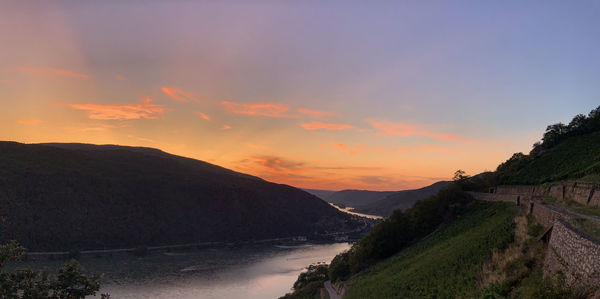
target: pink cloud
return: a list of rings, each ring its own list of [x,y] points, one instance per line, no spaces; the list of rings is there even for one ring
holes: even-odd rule
[[[22,119],[17,121],[19,122],[17,123],[28,125],[33,125],[38,124],[43,121],[39,120],[41,119]]]
[[[231,126],[227,125],[223,125],[221,129],[222,130],[228,130],[232,128]]]
[[[269,148],[270,147],[255,144],[247,142],[248,143],[245,143],[246,146],[252,149],[261,150],[268,150]]]
[[[205,120],[209,121],[212,119],[209,116],[201,112],[196,112],[197,116],[198,115]]]
[[[262,116],[278,118],[293,117],[285,113],[290,109],[282,104],[272,103],[256,103],[252,104],[231,102],[229,101],[222,101],[221,103],[225,108],[228,112],[236,114],[246,115],[253,116]]]
[[[161,90],[170,97],[174,100],[184,102],[196,101],[196,100],[192,95],[181,90],[176,88],[162,87]]]
[[[383,136],[424,136],[439,140],[447,141],[464,142],[470,142],[470,140],[460,135],[454,134],[442,134],[429,131],[420,126],[403,123],[385,121],[367,120],[374,128],[379,130],[378,135]]]
[[[307,130],[317,130],[321,129],[330,130],[344,130],[353,128],[353,126],[348,124],[339,124],[327,123],[317,122],[313,122],[311,123],[307,123],[301,124],[302,127]]]
[[[452,151],[449,148],[441,146],[431,145],[425,145],[425,146],[405,147],[400,148],[397,150],[401,152],[418,151],[431,151],[444,152],[448,152]]]
[[[166,110],[163,106],[154,104],[152,104],[152,99],[146,98],[139,103],[131,104],[69,104],[68,106],[74,109],[87,111],[89,119],[108,120],[121,120],[144,119],[155,119],[164,114]]]
[[[371,152],[372,153],[383,153],[387,151],[386,148],[382,147],[373,147],[369,146],[364,143],[360,143],[354,146],[349,146],[343,143],[336,142],[332,142],[331,144],[330,142],[330,147],[335,151],[341,152],[345,152],[351,155],[355,155],[363,153]]]
[[[301,162],[297,162],[274,156],[254,156],[250,158],[257,164],[263,167],[267,171],[271,173],[292,173],[301,172],[305,171],[305,163]]]
[[[19,69],[23,72],[24,72],[36,75],[49,76],[55,76],[70,77],[84,79],[88,79],[90,76],[86,74],[72,72],[67,70],[62,69],[48,68],[29,68],[23,67]]]
[[[116,80],[123,81],[127,80],[128,79],[124,76],[120,74],[116,74],[115,77]]]
[[[297,110],[299,113],[309,115],[313,117],[323,117],[332,115],[332,113],[328,112],[314,110],[303,108],[298,108]]]

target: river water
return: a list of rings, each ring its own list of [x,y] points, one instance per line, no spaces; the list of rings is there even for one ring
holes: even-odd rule
[[[174,252],[152,253],[144,257],[138,258],[125,254],[115,255],[111,257],[101,257],[83,256],[80,261],[87,271],[95,273],[104,273],[101,292],[110,294],[112,298],[205,298],[226,299],[245,298],[250,299],[277,298],[289,292],[299,273],[309,265],[320,262],[330,262],[335,255],[350,248],[349,243],[334,243],[335,244],[287,246],[265,245],[251,245],[234,248],[226,247]],[[65,261],[29,261],[22,264],[36,268],[44,267],[54,270]]]

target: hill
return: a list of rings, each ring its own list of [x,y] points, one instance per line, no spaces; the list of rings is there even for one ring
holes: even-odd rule
[[[442,189],[452,183],[448,181],[441,181],[419,189],[399,191],[388,195],[385,197],[376,201],[359,207],[353,210],[356,212],[365,214],[382,216],[386,217],[392,215],[394,210],[405,210],[411,207],[416,201],[421,200],[436,194]]]
[[[239,173],[201,161],[168,154],[155,149],[115,146],[102,146],[75,144],[24,144],[0,141],[0,243],[13,239],[33,251],[51,250],[94,249],[160,245],[209,241],[238,241],[302,235],[312,237],[324,232],[351,230],[359,227],[354,217],[340,212],[315,196],[293,187],[268,182],[256,177]]]
[[[513,238],[512,220],[517,210],[503,203],[495,203],[481,202],[476,204],[467,211],[465,215],[394,256],[375,265],[353,277],[346,284],[348,288],[345,298],[476,298],[478,291],[478,281],[481,268],[484,262],[492,253],[496,249],[504,249],[512,242]]]
[[[587,116],[580,114],[574,117],[568,125],[559,123],[548,126],[541,142],[536,143],[529,154],[515,153],[510,159],[498,166],[496,173],[499,184],[539,184],[554,181],[572,179],[589,179],[600,182],[600,106],[590,112]]]
[[[587,176],[592,177],[600,174],[600,132],[596,132],[583,135],[567,138],[557,145],[541,153],[528,155],[516,154],[506,162],[499,166],[497,172],[500,177],[500,184],[539,184],[547,182],[570,179],[580,179]]]
[[[340,191],[318,190],[306,189],[304,190],[319,197],[326,201],[344,208],[348,207],[352,207],[354,212],[371,215],[383,216],[386,217],[391,215],[396,209],[405,210],[413,205],[416,201],[424,199],[435,194],[442,189],[452,183],[448,181],[441,181],[419,189],[396,191],[380,191],[358,190],[344,190]]]
[[[357,208],[375,202],[388,196],[395,193],[395,191],[380,191],[358,190],[342,190],[329,195],[324,200],[342,207],[348,207]]]
[[[337,192],[337,191],[330,190],[312,189],[301,189],[320,198],[326,201],[327,197]]]

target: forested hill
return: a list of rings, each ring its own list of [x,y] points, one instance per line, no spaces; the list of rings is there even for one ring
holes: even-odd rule
[[[116,146],[102,146],[75,144],[23,144],[12,142],[0,142],[0,243],[14,239],[32,251],[47,250],[97,249],[213,241],[233,241],[304,235],[309,236],[328,231],[353,229],[357,225],[349,215],[340,212],[315,196],[290,186],[271,183],[256,177],[239,173],[204,162],[172,155],[153,149]]]
[[[576,115],[568,125],[560,123],[547,126],[541,142],[535,143],[533,148],[529,154],[515,153],[510,159],[498,166],[497,170],[494,175],[498,178],[496,184],[538,184],[548,182],[573,179],[600,182],[600,106],[590,112],[587,116],[582,114]]]

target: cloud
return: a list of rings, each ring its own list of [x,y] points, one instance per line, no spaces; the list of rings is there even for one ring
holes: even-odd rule
[[[116,80],[123,81],[127,80],[128,79],[124,76],[120,74],[116,74],[115,77]]]
[[[424,145],[426,146],[406,147],[402,147],[397,150],[401,152],[418,151],[429,151],[446,152],[450,152],[452,151],[448,148],[443,146],[429,145]]]
[[[157,143],[157,141],[156,140],[142,137],[140,137],[132,135],[127,135],[128,138],[135,139],[140,141],[153,143]]]
[[[332,115],[332,113],[328,112],[314,110],[303,108],[298,108],[297,110],[299,113],[309,115],[313,117],[323,117]]]
[[[447,141],[466,142],[470,142],[470,140],[462,136],[454,134],[442,134],[429,131],[420,126],[397,122],[381,121],[372,120],[368,119],[367,122],[369,122],[374,128],[379,130],[378,135],[383,136],[424,136],[439,140]]]
[[[196,112],[197,116],[198,115],[205,120],[209,121],[212,119],[209,116],[201,112]]]
[[[364,143],[360,143],[354,146],[349,146],[343,143],[337,142],[333,142],[329,144],[331,148],[335,151],[341,152],[345,152],[351,155],[355,155],[363,153],[371,152],[376,153],[383,153],[387,151],[386,148],[382,147],[372,147],[368,146]]]
[[[223,125],[221,129],[222,130],[228,130],[232,128],[231,126],[227,125]]]
[[[87,111],[89,119],[108,120],[121,120],[144,119],[155,119],[164,114],[166,110],[163,106],[154,104],[152,104],[152,99],[146,98],[139,103],[131,104],[69,104],[68,106],[74,109]]]
[[[246,146],[253,149],[260,150],[268,150],[269,148],[270,147],[259,145],[258,145],[251,143],[248,142],[244,144],[246,145]]]
[[[225,108],[228,112],[236,114],[246,115],[253,116],[262,116],[278,118],[283,118],[292,117],[292,115],[285,113],[290,109],[284,105],[275,103],[256,103],[252,104],[231,102],[229,101],[222,101],[221,103]]]
[[[161,90],[170,97],[174,100],[184,102],[197,101],[192,95],[181,90],[176,88],[162,87]]]
[[[249,158],[269,172],[274,173],[279,173],[302,172],[304,169],[305,163],[301,162],[297,162],[285,159],[280,157],[274,156],[254,156]]]
[[[348,124],[339,124],[327,123],[317,122],[313,122],[311,123],[307,123],[301,124],[302,127],[307,130],[317,130],[321,129],[330,130],[342,130],[349,129],[353,128],[353,126]]]
[[[17,121],[19,122],[17,123],[28,125],[34,125],[38,124],[43,121],[39,119],[22,119]]]
[[[23,72],[24,72],[36,75],[47,76],[53,76],[70,77],[84,79],[88,79],[90,76],[86,74],[72,72],[67,70],[62,69],[48,68],[29,68],[23,67],[19,69]]]

